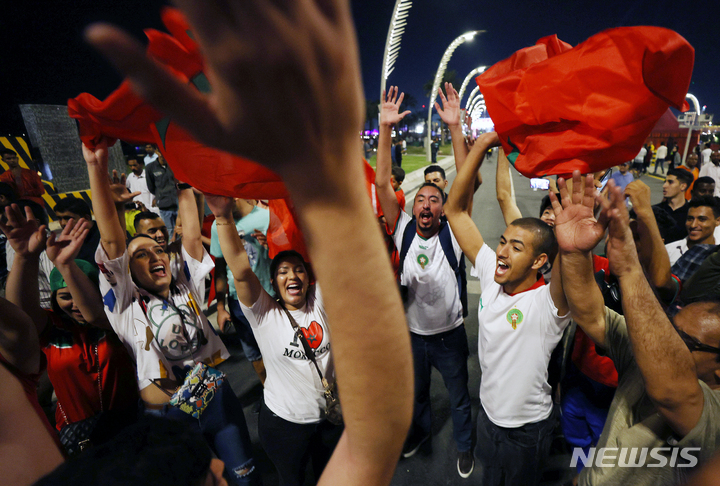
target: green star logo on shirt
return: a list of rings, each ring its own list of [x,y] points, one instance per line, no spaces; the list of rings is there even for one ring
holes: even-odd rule
[[[423,270],[429,263],[429,259],[425,254],[421,254],[417,256],[417,261]]]

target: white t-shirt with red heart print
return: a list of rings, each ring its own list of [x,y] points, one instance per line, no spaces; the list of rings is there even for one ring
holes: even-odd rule
[[[312,363],[306,356],[301,341],[297,339],[290,321],[282,307],[265,292],[261,291],[260,297],[251,307],[241,306],[244,314],[249,321],[262,354],[267,376],[264,387],[264,399],[267,406],[272,412],[287,421],[300,424],[321,422],[321,411],[325,406],[324,389],[317,371]],[[317,364],[329,383],[333,383],[335,374],[330,351],[330,337],[321,293],[317,285],[312,285],[308,291],[306,304],[303,309],[290,312],[306,338],[310,346],[315,351]]]

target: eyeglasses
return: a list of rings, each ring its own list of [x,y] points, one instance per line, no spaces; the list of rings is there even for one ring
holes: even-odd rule
[[[687,346],[690,352],[699,351],[712,353],[720,355],[720,348],[711,346],[701,343],[695,338],[689,335],[683,331],[675,327],[675,331],[676,330],[683,341]]]

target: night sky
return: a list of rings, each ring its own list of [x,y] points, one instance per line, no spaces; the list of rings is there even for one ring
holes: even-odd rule
[[[696,49],[695,66],[690,90],[708,110],[720,119],[720,62],[720,0],[600,0],[560,0],[554,1],[508,0],[492,2],[473,0],[413,0],[398,60],[388,82],[413,95],[418,101],[418,111],[427,102],[421,86],[433,78],[443,52],[454,38],[469,30],[487,30],[484,34],[458,48],[448,66],[458,72],[458,84],[476,66],[494,64],[521,48],[534,44],[539,37],[555,34],[573,46],[607,28],[637,25],[655,25],[673,29],[685,37]],[[19,136],[24,131],[17,104],[28,103],[65,104],[66,99],[87,91],[102,100],[120,83],[121,78],[106,62],[82,41],[82,31],[87,24],[99,20],[112,22],[125,28],[139,37],[145,27],[162,28],[159,17],[159,7],[167,2],[155,0],[55,0],[51,2],[12,2],[5,6],[1,22],[3,74],[0,86],[0,131]],[[365,93],[368,100],[379,100],[381,64],[394,0],[358,0],[352,3],[360,49]]]

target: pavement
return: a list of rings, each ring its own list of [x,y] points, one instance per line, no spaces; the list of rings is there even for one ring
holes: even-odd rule
[[[461,479],[456,470],[457,452],[452,436],[452,423],[449,407],[449,398],[440,375],[434,370],[432,375],[431,396],[431,406],[433,411],[432,440],[427,442],[416,455],[408,459],[400,459],[391,483],[394,486],[427,485],[479,485],[481,476],[478,465],[468,479]],[[219,367],[228,375],[230,383],[243,404],[245,415],[254,449],[254,456],[265,486],[279,485],[278,475],[259,444],[257,429],[257,408],[262,398],[262,387],[251,365],[243,356],[242,348],[225,335],[224,339],[232,357]],[[493,248],[506,228],[495,197],[495,176],[496,160],[494,155],[482,166],[483,184],[476,194],[473,209],[473,219],[480,230],[486,242]],[[468,270],[469,315],[465,322],[469,343],[470,356],[468,362],[471,403],[474,424],[480,405],[479,397],[480,369],[478,358],[478,308],[480,289],[477,280],[469,276],[470,263],[466,261]],[[568,466],[571,457],[559,432],[555,438],[551,455],[546,465],[541,485],[546,486],[561,485],[571,479],[576,471]],[[513,170],[513,183],[517,204],[522,214],[528,216],[537,216],[540,201],[547,191],[533,191],[528,180]],[[407,175],[402,187],[406,194],[407,203],[406,210],[411,210],[414,194],[425,179],[421,169]],[[645,175],[641,179],[651,187],[653,205],[662,199],[662,183],[664,178]],[[454,162],[451,156],[439,160],[439,165],[446,169],[447,179],[452,182],[455,176]],[[314,484],[312,468],[308,467],[306,484]],[[212,306],[209,313],[210,321],[215,325],[216,315]]]

